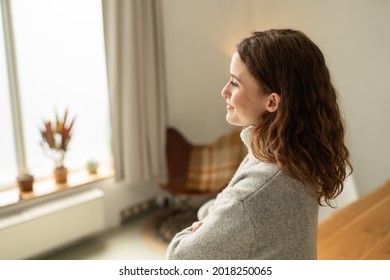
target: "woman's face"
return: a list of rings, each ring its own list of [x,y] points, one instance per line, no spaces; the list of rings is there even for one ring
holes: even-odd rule
[[[268,99],[262,90],[258,82],[251,74],[237,52],[232,57],[230,68],[231,79],[229,81],[222,90],[221,95],[226,99],[227,111],[226,119],[228,123],[237,126],[259,125],[262,120],[262,115],[267,109],[267,105]]]

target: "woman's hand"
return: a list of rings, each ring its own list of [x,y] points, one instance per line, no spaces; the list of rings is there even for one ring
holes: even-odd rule
[[[201,222],[200,222],[192,229],[192,233],[193,233],[201,227],[203,223]]]

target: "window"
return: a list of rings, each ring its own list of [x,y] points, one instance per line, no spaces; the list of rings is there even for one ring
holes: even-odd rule
[[[76,117],[68,152],[65,158],[65,166],[71,170],[84,168],[88,160],[93,159],[101,163],[109,163],[111,156],[111,134],[109,114],[109,101],[104,46],[102,8],[100,0],[8,0],[10,7],[9,12],[14,42],[15,73],[9,72],[9,76],[14,75],[17,79],[19,103],[12,106],[18,106],[21,113],[20,122],[13,123],[11,102],[13,94],[7,85],[7,79],[3,56],[5,55],[4,42],[0,43],[1,61],[1,103],[0,122],[2,130],[0,141],[1,160],[0,187],[14,181],[17,174],[17,155],[20,147],[14,145],[13,131],[18,128],[22,130],[24,151],[23,157],[25,166],[18,168],[30,171],[36,178],[51,176],[54,165],[53,161],[45,155],[40,145],[41,137],[39,129],[43,127],[43,120],[54,120],[56,113],[61,116],[69,109],[69,118]]]

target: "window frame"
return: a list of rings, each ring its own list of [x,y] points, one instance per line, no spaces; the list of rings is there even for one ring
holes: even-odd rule
[[[9,0],[1,0],[1,7],[3,19],[4,37],[8,73],[10,96],[12,110],[12,117],[14,137],[15,141],[16,159],[19,175],[27,172],[26,156],[25,152],[22,117],[21,114],[21,107],[19,90],[18,83],[17,66],[15,53],[13,29],[12,24],[12,19]],[[0,186],[0,190],[4,188]]]

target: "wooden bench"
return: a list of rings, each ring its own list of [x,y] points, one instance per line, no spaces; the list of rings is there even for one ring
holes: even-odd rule
[[[318,251],[317,255],[318,259],[346,259],[350,260],[361,259],[369,260],[380,259],[390,260],[390,179],[384,183],[384,184],[358,199],[358,200],[343,208],[319,224],[318,233]]]

